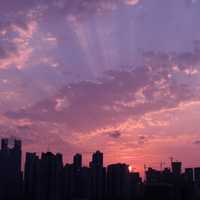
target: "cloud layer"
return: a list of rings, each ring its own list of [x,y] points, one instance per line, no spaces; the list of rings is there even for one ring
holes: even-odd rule
[[[64,152],[68,160],[72,153],[78,151],[82,152],[103,149],[107,154],[106,162],[118,161],[117,159],[128,162],[138,162],[138,169],[143,165],[144,159],[157,161],[172,154],[182,159],[180,149],[188,148],[190,153],[198,147],[199,139],[198,116],[200,80],[199,74],[200,58],[200,30],[198,25],[200,1],[185,0],[96,0],[46,0],[20,1],[2,0],[0,4],[0,119],[1,136],[18,137],[22,138],[27,150],[33,149],[39,152],[48,148]],[[197,164],[197,155],[193,154],[189,163]],[[119,154],[116,158],[115,151]]]

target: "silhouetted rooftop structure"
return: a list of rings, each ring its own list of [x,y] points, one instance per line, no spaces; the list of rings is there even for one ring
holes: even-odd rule
[[[76,154],[73,159],[73,165],[77,168],[81,168],[82,166],[82,155],[80,154]]]
[[[172,162],[172,173],[175,175],[180,175],[181,174],[181,170],[182,164],[181,162]]]

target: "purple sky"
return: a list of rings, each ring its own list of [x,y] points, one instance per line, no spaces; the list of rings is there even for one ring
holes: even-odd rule
[[[62,152],[65,156],[65,160],[70,162],[72,155],[76,152],[82,152],[88,162],[88,153],[99,149],[105,152],[105,158],[106,164],[112,162],[127,162],[140,171],[145,163],[154,167],[159,167],[160,160],[169,163],[169,157],[173,155],[175,159],[184,161],[185,166],[200,166],[199,152],[200,148],[200,128],[199,124],[200,110],[200,30],[199,22],[200,16],[200,0],[30,0],[0,0],[0,137],[18,137],[22,139],[25,151],[34,151],[38,152],[49,150]]]

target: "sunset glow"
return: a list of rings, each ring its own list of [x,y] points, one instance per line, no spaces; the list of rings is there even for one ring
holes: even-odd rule
[[[65,162],[71,162],[73,154],[79,152],[83,155],[84,165],[88,166],[91,159],[91,153],[100,150],[104,153],[105,165],[112,163],[130,163],[129,171],[138,171],[144,174],[144,165],[151,166],[159,169],[161,161],[166,162],[166,167],[170,165],[169,157],[173,157],[184,162],[184,167],[195,167],[200,165],[199,153],[200,149],[200,29],[199,25],[200,13],[200,1],[184,0],[61,0],[30,0],[0,0],[0,137],[17,138],[22,140],[24,151],[33,151],[38,153],[49,150],[63,153]]]
[[[132,166],[129,166],[128,168],[130,173],[131,172],[133,171]]]

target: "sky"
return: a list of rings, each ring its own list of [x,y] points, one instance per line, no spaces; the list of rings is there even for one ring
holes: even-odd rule
[[[0,137],[19,138],[23,141],[23,150],[40,153],[44,151],[62,152],[66,162],[71,162],[73,154],[78,152],[83,154],[85,165],[91,160],[91,152],[98,150],[104,151],[105,165],[116,162],[124,162],[133,166],[134,170],[142,172],[144,165],[159,168],[162,161],[168,167],[171,156],[176,160],[183,161],[185,167],[193,167],[200,166],[200,128],[199,124],[200,112],[200,29],[199,25],[200,11],[200,0],[30,0],[0,0]]]

